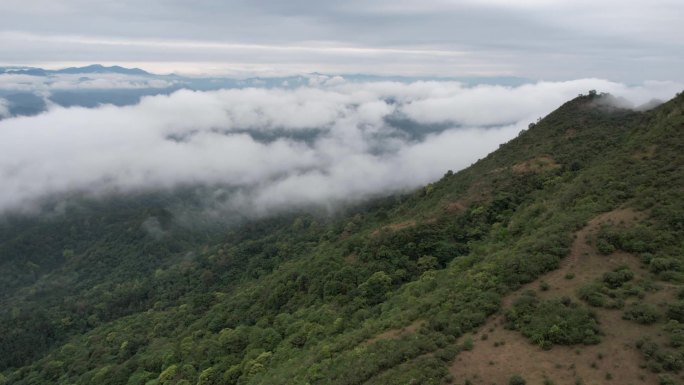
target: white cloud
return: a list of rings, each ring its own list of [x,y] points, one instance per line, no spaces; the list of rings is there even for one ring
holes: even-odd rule
[[[0,98],[0,119],[6,118],[10,116],[9,104],[7,100]]]
[[[447,121],[468,125],[499,125],[518,121],[523,118],[533,119],[537,117],[522,115],[529,112],[539,111],[539,106],[551,107],[556,106],[574,97],[584,90],[595,89],[624,97],[636,105],[645,103],[655,96],[669,97],[682,89],[682,83],[672,82],[648,82],[639,86],[631,86],[599,79],[583,79],[563,82],[541,82],[534,84],[529,84],[514,88],[488,85],[477,86],[473,88],[455,88],[447,83],[434,83],[431,88],[432,94],[424,95],[407,104],[402,110],[411,118],[426,123],[435,123]],[[497,106],[496,110],[491,109],[492,104]]]
[[[597,79],[588,79],[565,82],[545,82],[517,87],[480,86],[470,88],[454,82],[417,82],[408,84],[391,82],[351,83],[336,78],[333,82],[323,81],[319,86],[294,89],[236,89],[205,92],[183,90],[170,94],[143,98],[139,104],[125,107],[103,106],[92,109],[51,106],[48,112],[32,117],[18,117],[0,121],[0,179],[4,182],[0,197],[0,212],[30,206],[50,195],[81,191],[95,194],[171,188],[181,185],[235,186],[243,194],[234,194],[226,204],[251,213],[261,213],[291,205],[326,205],[419,186],[439,177],[448,169],[461,169],[513,137],[530,122],[548,113],[565,101],[592,88],[612,92],[639,104],[656,97],[665,100],[681,90],[684,85],[668,82],[629,86]],[[410,133],[387,123],[396,118],[413,120],[415,126]],[[421,124],[440,124],[444,130],[428,135]]]
[[[117,89],[134,89],[157,88],[166,88],[174,85],[175,81],[154,78],[142,76],[110,73],[100,74],[52,74],[48,76],[35,76],[31,75],[6,73],[0,75],[0,90],[32,92],[42,91],[46,92],[59,90],[90,89],[108,90]]]

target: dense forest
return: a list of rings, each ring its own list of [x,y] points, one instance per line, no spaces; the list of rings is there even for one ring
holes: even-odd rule
[[[576,358],[539,374],[489,361],[488,371],[512,383],[590,383],[594,377],[609,384],[619,369],[607,369],[612,328],[640,328],[638,338],[624,332],[620,341],[634,356],[635,383],[682,384],[684,359],[684,94],[647,112],[615,108],[612,96],[593,92],[571,100],[471,167],[458,172],[446,171],[441,179],[410,193],[381,198],[329,212],[293,211],[262,218],[180,220],[179,211],[202,213],[197,188],[101,198],[70,196],[47,202],[43,213],[6,216],[0,220],[0,384],[204,385],[217,384],[490,384],[500,379],[467,373],[465,362],[482,349],[511,347],[511,340],[493,340],[496,332],[520,337],[534,354],[552,354],[568,347]],[[565,272],[556,282],[550,274],[584,259],[605,267]],[[594,222],[618,212],[630,212],[625,220]],[[584,349],[597,349],[601,356],[585,363]]]

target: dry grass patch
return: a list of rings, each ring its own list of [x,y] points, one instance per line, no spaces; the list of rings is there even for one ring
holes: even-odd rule
[[[463,201],[455,201],[457,202],[452,202],[445,205],[444,210],[446,212],[450,214],[460,213],[461,212],[465,211],[467,207],[466,206]]]
[[[367,346],[382,340],[386,340],[395,339],[399,338],[405,335],[414,333],[418,331],[418,329],[424,325],[425,321],[421,320],[417,320],[412,323],[411,324],[401,328],[393,329],[388,330],[368,339],[361,344]]]
[[[656,154],[657,149],[657,145],[654,144],[647,147],[641,150],[635,152],[632,156],[633,159],[640,160],[646,160],[654,158]]]
[[[520,174],[525,173],[538,173],[547,171],[559,168],[560,166],[551,156],[547,155],[544,155],[516,164],[511,167],[513,172]]]
[[[401,230],[417,226],[417,220],[406,220],[408,221],[399,222],[384,226],[379,229],[374,230],[371,234],[371,236],[377,236],[383,231],[392,231],[392,232]]]

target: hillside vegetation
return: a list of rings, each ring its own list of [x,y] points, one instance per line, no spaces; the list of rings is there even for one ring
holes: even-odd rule
[[[0,229],[0,384],[124,384],[128,385],[215,384],[460,384],[569,383],[671,384],[683,382],[684,349],[684,94],[646,113],[612,107],[611,96],[592,93],[570,101],[468,169],[444,174],[443,178],[408,195],[388,197],[343,210],[331,217],[312,213],[289,213],[230,226],[182,224],[174,214],[179,206],[194,207],[192,190],[94,201],[83,199],[47,216],[5,218]]]

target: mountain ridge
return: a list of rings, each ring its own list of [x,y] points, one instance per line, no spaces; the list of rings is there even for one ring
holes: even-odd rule
[[[416,76],[400,76],[374,75],[359,73],[342,74],[313,72],[298,75],[280,76],[250,76],[246,78],[240,77],[206,75],[192,76],[181,75],[176,73],[166,74],[152,73],[139,68],[130,68],[117,65],[107,66],[100,64],[91,64],[86,66],[76,67],[67,67],[59,69],[46,69],[39,67],[17,66],[0,66],[0,73],[39,76],[46,76],[60,74],[94,74],[113,73],[175,79],[229,79],[251,83],[263,82],[279,84],[285,81],[301,81],[301,78],[321,77],[330,79],[336,76],[343,76],[348,80],[361,82],[366,81],[394,81],[409,82],[422,80],[427,81],[458,81],[468,85],[495,84],[511,86],[519,86],[533,81],[528,78],[509,76],[482,76],[460,77]]]
[[[621,340],[643,367],[643,384],[679,380],[684,355],[679,346],[655,335],[657,331],[675,339],[680,331],[679,301],[662,305],[644,300],[660,292],[656,286],[684,287],[682,245],[683,215],[682,134],[684,99],[682,94],[647,113],[601,106],[606,95],[591,93],[569,101],[506,144],[463,171],[446,173],[443,178],[408,195],[383,198],[349,210],[333,219],[302,213],[249,223],[214,233],[197,234],[176,225],[166,206],[174,197],[121,201],[84,208],[83,216],[68,216],[40,226],[31,222],[0,230],[4,276],[17,278],[17,297],[4,298],[0,371],[11,384],[56,383],[144,384],[285,384],[490,383],[489,378],[457,370],[459,359],[478,352],[481,346],[502,342],[483,338],[490,317],[505,317],[515,335],[539,355],[549,346],[568,346],[581,352],[609,337],[591,308],[603,309],[612,294],[624,305],[594,312],[641,319],[654,314],[652,341]],[[576,242],[573,237],[597,216],[625,207],[640,212],[634,228],[606,223],[588,240],[593,250],[634,254],[632,275],[608,271],[587,289],[571,283],[568,302],[551,290],[511,302],[509,295],[561,266]],[[549,379],[593,380],[584,369],[566,378],[554,367],[542,374]],[[541,381],[541,374],[496,368],[497,379],[519,376]],[[154,217],[165,236],[154,239],[142,224]],[[41,250],[32,245],[31,236],[59,240]],[[577,329],[586,334],[579,340],[558,337],[558,332],[573,336]],[[547,315],[562,315],[573,322],[560,323]],[[580,354],[573,365],[586,365]]]
[[[80,67],[70,67],[53,70],[36,67],[0,67],[0,74],[7,73],[5,74],[40,76],[45,76],[59,74],[96,74],[111,73],[131,75],[152,76],[152,74],[139,68],[126,68],[118,65],[110,66],[104,66],[100,64],[91,64],[91,65]]]

